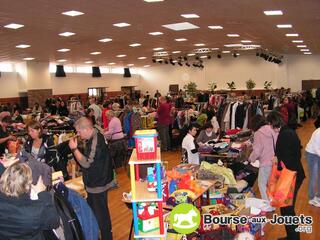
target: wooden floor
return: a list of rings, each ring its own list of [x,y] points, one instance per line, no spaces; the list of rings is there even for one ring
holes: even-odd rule
[[[128,239],[132,216],[130,211],[121,200],[123,192],[130,192],[130,183],[128,175],[125,169],[119,169],[117,178],[120,186],[120,188],[110,191],[108,196],[109,200],[109,207],[112,220],[113,234],[114,240],[124,240]],[[310,234],[301,234],[301,240],[320,240],[320,232],[316,231],[316,227],[320,227],[320,208],[313,207],[308,204],[308,193],[307,189],[308,183],[308,171],[306,161],[304,155],[304,149],[302,149],[302,161],[307,177],[299,191],[296,206],[296,215],[302,214],[313,216],[313,232]],[[302,146],[306,145],[312,133],[315,129],[313,125],[313,121],[310,120],[305,123],[303,127],[298,129],[297,132],[301,140]],[[268,240],[273,240],[285,236],[285,231],[284,226],[273,226],[269,224],[266,226],[265,239]],[[170,168],[178,164],[180,160],[180,151],[174,151],[172,152],[165,152],[161,154],[164,161],[168,161]],[[254,188],[256,193],[259,194],[258,192],[257,183]],[[276,210],[276,214],[280,214],[279,210]]]

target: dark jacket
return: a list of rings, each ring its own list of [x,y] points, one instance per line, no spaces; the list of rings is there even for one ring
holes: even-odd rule
[[[79,161],[78,161],[81,166],[83,174],[83,181],[87,191],[92,193],[96,193],[105,191],[108,183],[112,182],[113,176],[113,172],[112,163],[110,155],[110,152],[106,143],[103,135],[95,129],[91,138],[85,143],[85,147],[82,153],[85,157]],[[96,190],[91,191],[90,189],[95,189],[93,188],[101,189],[105,189],[100,191]]]
[[[66,106],[62,107],[59,107],[58,110],[58,114],[61,116],[68,116],[69,114],[69,112]]]
[[[295,131],[285,126],[286,127],[282,127],[279,133],[276,144],[276,154],[277,158],[283,162],[288,169],[293,171],[297,171],[297,183],[301,183],[305,177],[305,173],[301,162],[301,144],[299,139]]]
[[[46,163],[50,166],[54,166],[54,165],[57,160],[57,153],[56,149],[52,147],[54,144],[53,139],[48,135],[43,135],[42,138],[42,142],[39,150],[38,157],[35,159],[39,161],[43,161]],[[32,139],[28,139],[24,145],[24,148],[27,153],[31,154],[32,150],[33,141]],[[29,156],[21,156],[22,160],[25,161],[27,160],[22,158],[26,158]]]
[[[53,203],[51,195],[47,192],[42,192],[38,194],[39,200],[30,200],[28,193],[18,198],[8,197],[0,192],[0,240],[27,240],[43,240],[44,238],[42,231],[52,229],[58,227],[59,223],[59,217]]]

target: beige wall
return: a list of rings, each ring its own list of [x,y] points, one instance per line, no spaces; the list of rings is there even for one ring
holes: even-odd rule
[[[93,78],[90,74],[86,73],[66,73],[68,77],[61,77],[57,78],[54,74],[51,74],[51,79],[53,91],[53,95],[60,94],[85,93],[89,87],[108,87],[108,91],[120,91],[122,86],[137,86],[137,89],[139,89],[140,81],[140,76],[133,73],[131,78],[123,78],[123,74],[102,74],[102,78]]]
[[[262,89],[264,81],[272,81],[274,88],[281,87],[290,87],[294,91],[301,90],[301,80],[316,79],[320,79],[320,55],[315,56],[291,55],[285,56],[283,64],[279,65],[267,62],[255,56],[241,56],[237,58],[229,57],[224,57],[220,59],[215,58],[210,60],[206,60],[204,70],[197,69],[192,67],[165,65],[156,64],[149,68],[144,68],[140,70],[139,75],[132,75],[132,78],[123,78],[121,74],[102,74],[102,78],[92,78],[90,74],[86,73],[67,73],[67,78],[57,78],[52,74],[48,73],[48,63],[20,63],[16,65],[16,69],[17,73],[2,73],[0,80],[1,84],[0,93],[0,97],[17,97],[19,91],[24,91],[32,89],[53,89],[53,94],[67,94],[87,92],[87,87],[109,87],[107,91],[119,91],[122,86],[135,86],[139,89],[153,93],[158,89],[163,94],[167,93],[169,84],[179,84],[180,89],[190,81],[196,82],[199,89],[207,89],[209,81],[215,81],[218,85],[218,89],[227,89],[226,82],[235,81],[237,89],[246,89],[245,82],[250,78],[254,80],[257,84],[256,89]]]
[[[30,61],[28,62],[27,63],[27,90],[36,89],[50,89],[52,88],[50,75],[49,72],[49,63],[47,62],[42,62]]]
[[[295,90],[300,90],[302,86],[301,81],[304,80],[310,80],[315,79],[319,80],[320,78],[320,55],[314,55],[298,56],[294,55],[296,56],[290,56],[288,59],[288,86]]]
[[[246,89],[246,81],[250,79],[250,78],[256,82],[256,89],[263,89],[264,83],[266,81],[272,81],[274,88],[281,86],[286,86],[285,81],[282,80],[286,78],[286,65],[279,65],[267,62],[254,56],[250,56],[248,57],[241,57],[235,58],[231,57],[227,57],[220,59],[216,58],[204,61],[205,68],[201,70],[197,68],[182,66],[162,65],[158,64],[157,66],[141,70],[141,76],[146,84],[143,85],[144,89],[142,90],[155,90],[154,83],[156,83],[157,89],[162,93],[168,93],[168,84],[179,84],[179,88],[183,88],[184,85],[190,81],[192,81],[196,83],[199,89],[203,90],[208,89],[209,82],[216,82],[218,89],[227,89],[227,82],[234,81],[237,89],[242,90]]]
[[[19,75],[15,72],[3,72],[1,73],[0,82],[0,97],[3,98],[17,97],[19,96],[18,92],[19,90],[18,85],[18,81]]]

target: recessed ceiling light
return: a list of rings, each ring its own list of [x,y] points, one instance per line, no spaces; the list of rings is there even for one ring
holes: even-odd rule
[[[227,47],[241,47],[244,45],[240,44],[227,44],[223,46]]]
[[[134,66],[134,64],[127,64],[128,67]]]
[[[31,45],[25,44],[19,44],[21,45],[17,45],[16,48],[27,48],[31,47]]]
[[[69,49],[64,48],[62,49],[56,50],[59,52],[67,52],[71,50]]]
[[[186,41],[188,40],[185,38],[177,38],[179,39],[175,39],[175,41],[179,42]]]
[[[277,28],[292,28],[292,25],[290,24],[281,24],[277,25]]]
[[[157,48],[153,48],[154,51],[159,51],[165,49],[163,48],[159,47]]]
[[[304,52],[303,54],[307,55],[311,55],[313,53],[309,52]]]
[[[59,34],[61,36],[68,37],[76,34],[72,32],[64,32]]]
[[[27,57],[25,58],[22,59],[28,61],[30,60],[34,60],[36,58],[30,57]]]
[[[113,26],[120,27],[120,28],[125,27],[127,27],[131,25],[132,24],[130,24],[123,22],[124,23],[119,23],[113,24]]]
[[[111,42],[113,40],[110,38],[103,38],[105,39],[100,39],[99,42],[105,42],[103,43],[107,42]]]
[[[142,45],[139,43],[134,43],[129,45],[131,47],[137,47]]]
[[[61,59],[56,61],[60,62],[66,62],[68,60],[64,59]]]
[[[161,2],[165,0],[163,0],[143,0],[146,2]]]
[[[162,26],[169,29],[176,31],[186,30],[195,29],[199,28],[199,27],[195,25],[188,22],[181,22],[183,23],[178,23],[163,25]]]
[[[267,11],[264,11],[264,14],[268,16],[269,16],[283,15],[283,12],[280,10],[271,10]]]
[[[125,54],[121,54],[119,55],[115,56],[119,58],[126,57],[126,55]]]
[[[92,52],[89,54],[94,55],[98,55],[102,53],[100,52]]]
[[[164,33],[160,32],[150,32],[149,35],[157,36],[158,35],[162,35]]]
[[[311,50],[307,49],[300,49],[300,51],[305,52],[309,52]]]
[[[207,27],[210,29],[216,30],[223,29],[223,27],[219,25],[212,25]]]
[[[305,41],[301,40],[292,40],[293,43],[303,43]]]
[[[18,29],[24,27],[24,25],[20,24],[12,23],[4,26],[5,28],[14,29]]]
[[[72,16],[72,17],[82,15],[85,13],[77,11],[73,10],[70,10],[72,11],[67,11],[62,13],[63,15]]]
[[[290,33],[285,35],[288,37],[297,37],[300,35],[296,33]]]
[[[222,53],[230,53],[230,51],[222,51]]]
[[[211,48],[211,50],[219,50],[219,48]]]
[[[150,67],[150,65],[144,65],[145,68]]]
[[[306,48],[308,46],[306,45],[297,45],[298,48]]]
[[[94,62],[92,61],[85,61],[86,64],[92,64]]]
[[[109,65],[115,65],[117,63],[111,62],[109,63],[107,64]]]
[[[181,53],[181,51],[174,51],[171,53],[176,54]]]
[[[201,59],[206,58],[208,57],[206,56],[205,54],[204,56],[200,56],[200,58],[203,58]]]
[[[227,34],[228,37],[239,37],[241,35],[237,34]]]
[[[250,40],[241,40],[242,43],[252,43],[252,41]]]
[[[147,58],[148,57],[138,57],[139,60],[143,60]]]
[[[196,43],[198,44],[194,44],[194,46],[201,47],[201,46],[205,46],[205,44],[203,43]]]
[[[182,17],[187,18],[198,18],[200,17],[196,14],[181,14]]]
[[[189,54],[186,55],[188,56],[193,56],[197,55],[193,53],[189,53]]]

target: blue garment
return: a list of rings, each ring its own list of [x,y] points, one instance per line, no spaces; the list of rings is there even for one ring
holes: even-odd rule
[[[306,151],[306,158],[308,163],[309,175],[309,181],[308,190],[309,200],[311,200],[315,197],[320,198],[320,157],[317,155]]]
[[[71,189],[69,189],[68,192],[68,200],[73,208],[78,218],[82,228],[83,234],[85,240],[97,240],[99,237],[99,229],[97,221],[89,205],[88,204],[78,193]]]
[[[134,147],[135,145],[135,141],[131,136],[130,138],[131,124],[131,118],[133,113],[131,112],[129,112],[124,118],[124,129],[123,127],[124,132],[127,136],[128,140],[128,147]]]

